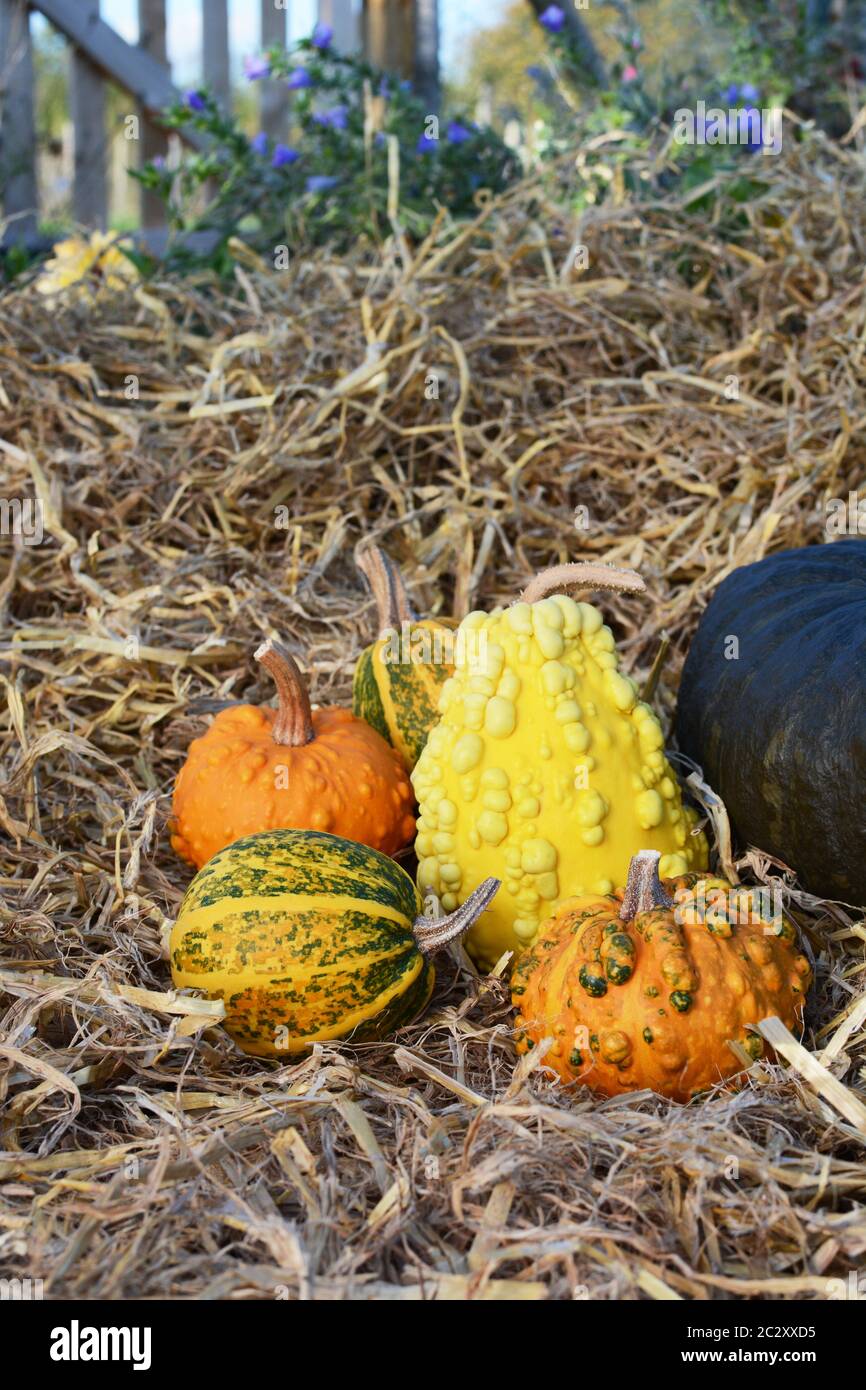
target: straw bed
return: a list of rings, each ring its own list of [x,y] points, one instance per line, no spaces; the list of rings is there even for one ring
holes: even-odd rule
[[[272,698],[251,654],[268,635],[282,636],[308,673],[315,702],[347,702],[354,659],[373,634],[373,608],[351,556],[360,536],[375,537],[401,565],[417,610],[455,614],[515,598],[538,567],[589,557],[639,568],[650,595],[603,598],[632,675],[647,676],[665,631],[672,639],[656,702],[669,721],[687,641],[715,584],[732,568],[780,548],[824,541],[825,503],[863,485],[866,215],[860,155],[814,138],[754,165],[767,189],[744,204],[721,179],[709,214],[674,199],[606,206],[573,224],[537,185],[510,193],[469,231],[442,225],[420,249],[392,240],[377,260],[298,257],[280,274],[239,253],[235,283],[220,292],[206,279],[154,283],[92,305],[48,305],[27,285],[0,300],[0,453],[7,497],[39,495],[47,528],[43,545],[4,547],[0,977],[0,1276],[42,1278],[47,1298],[770,1298],[834,1296],[866,1256],[864,940],[860,914],[795,893],[790,900],[818,966],[803,1045],[830,1069],[813,1071],[794,1050],[778,1065],[756,1064],[747,1083],[680,1108],[645,1093],[612,1101],[560,1089],[530,1058],[516,1066],[506,988],[446,958],[429,1014],[386,1044],[322,1049],[286,1067],[243,1057],[218,1026],[215,1005],[173,996],[163,940],[191,874],[167,845],[171,787],[189,742],[224,703]],[[780,871],[755,853],[739,866],[745,879]],[[589,269],[571,269],[577,243],[589,247]]]

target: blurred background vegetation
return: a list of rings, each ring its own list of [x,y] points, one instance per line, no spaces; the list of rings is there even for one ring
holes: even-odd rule
[[[661,104],[674,88],[714,80],[734,62],[730,31],[714,22],[706,6],[691,0],[640,0],[630,7],[632,23],[620,7],[599,3],[579,13],[613,78],[620,76],[626,65],[624,41],[639,30],[642,46],[638,57],[648,89]],[[447,91],[458,102],[488,102],[495,121],[503,124],[513,117],[527,122],[547,117],[547,101],[528,69],[545,66],[550,54],[550,42],[532,7],[524,0],[512,0],[501,23],[477,32],[464,58],[447,78]]]
[[[763,96],[790,102],[798,112],[829,122],[838,135],[866,71],[866,4],[861,0],[636,0],[626,4],[592,0],[578,15],[602,57],[613,86],[630,61],[628,40],[637,35],[641,47],[633,54],[642,84],[660,113],[670,113],[684,100],[711,99],[734,81],[759,84]],[[501,131],[510,119],[526,124],[548,118],[550,93],[526,69],[551,69],[550,37],[538,20],[538,11],[526,0],[511,0],[500,20],[474,28],[468,44],[453,55],[444,72],[445,99],[465,109],[480,108]],[[60,142],[68,113],[68,45],[44,22],[36,30],[38,126],[43,142]],[[233,92],[235,107],[251,134],[255,131],[256,103],[254,91],[241,79]],[[116,98],[124,110],[129,101],[117,92]],[[442,7],[462,0],[439,0]]]
[[[606,0],[590,0],[585,9],[565,0],[561,8],[544,0],[502,0],[501,5],[476,11],[492,18],[466,30],[466,5],[460,13],[466,41],[453,46],[443,71],[442,120],[457,118],[485,130],[488,153],[502,144],[501,178],[483,179],[494,190],[523,171],[575,152],[576,184],[568,198],[576,207],[604,198],[611,187],[633,193],[647,172],[634,173],[634,160],[666,140],[676,109],[704,100],[708,104],[783,106],[838,139],[850,129],[863,105],[866,68],[866,0]],[[35,27],[36,89],[43,227],[48,231],[68,223],[70,198],[69,45],[45,23]],[[107,154],[110,168],[111,226],[122,231],[137,225],[138,185],[128,172],[132,150],[118,133],[130,98],[109,86]],[[236,53],[233,98],[234,126],[250,140],[256,135],[259,107],[255,85],[242,77]],[[698,185],[716,162],[738,157],[719,150],[672,154],[685,177]],[[333,166],[364,158],[359,149],[334,145]],[[453,158],[454,167],[478,157],[478,142],[470,142]],[[579,153],[595,140],[605,147],[603,155]],[[440,13],[461,5],[465,0],[439,0]],[[414,151],[414,131],[404,143]]]

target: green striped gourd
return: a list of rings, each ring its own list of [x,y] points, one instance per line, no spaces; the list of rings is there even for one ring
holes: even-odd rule
[[[374,545],[361,543],[356,550],[356,562],[368,581],[376,603],[380,637],[362,652],[356,666],[353,685],[353,710],[398,750],[408,771],[415,767],[430,730],[438,720],[438,699],[442,685],[452,674],[451,648],[456,621],[418,618],[408,600],[402,578],[383,551]]]
[[[323,832],[291,829],[268,831],[246,837],[219,852],[198,873],[188,888],[170,938],[170,960],[175,987],[201,989],[207,997],[224,999],[226,1029],[244,1051],[257,1056],[282,1057],[301,1052],[314,1043],[346,1039],[358,1041],[385,1036],[412,1020],[427,1004],[435,981],[431,954],[461,936],[488,905],[500,885],[489,879],[459,910],[446,917],[424,917],[421,896],[409,876],[392,859],[364,845]]]

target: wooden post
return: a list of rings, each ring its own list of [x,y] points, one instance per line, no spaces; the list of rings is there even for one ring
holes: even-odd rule
[[[203,29],[203,70],[205,83],[213,92],[221,106],[228,112],[231,100],[230,87],[228,5],[227,0],[204,0],[202,7]]]
[[[414,79],[415,51],[415,9],[414,0],[364,0],[364,38],[365,54],[369,62],[378,67],[405,79]]]
[[[86,227],[106,228],[108,210],[106,157],[107,147],[105,124],[105,89],[101,74],[81,50],[76,47],[71,52],[70,103],[74,134],[74,163],[73,208],[75,219]],[[99,20],[99,0],[81,0],[81,8],[91,25]]]
[[[166,0],[138,0],[139,38],[139,47],[167,68],[166,25]],[[168,148],[164,132],[148,118],[145,112],[140,109],[140,165],[144,165],[158,156],[164,156]],[[161,199],[152,190],[142,190],[141,207],[142,226],[147,227],[159,226],[165,221],[165,213]]]
[[[261,128],[271,136],[282,134],[288,103],[288,91],[284,82],[261,81],[260,86],[260,112]],[[286,45],[286,9],[278,7],[274,0],[261,0],[261,47],[263,51],[276,44]]]
[[[343,55],[351,55],[357,53],[360,46],[360,29],[359,16],[355,11],[351,0],[318,0],[318,21],[328,24],[333,29],[333,47],[336,52]]]
[[[80,47],[95,66],[111,81],[116,83],[132,96],[157,123],[163,109],[179,99],[181,95],[173,85],[166,64],[153,58],[141,47],[129,44],[109,25],[100,19],[87,22],[78,0],[38,0],[38,8],[60,32],[66,35],[72,45]],[[192,128],[183,130],[181,138],[194,148],[205,149],[207,140]]]
[[[415,19],[415,86],[418,96],[425,102],[428,115],[438,112],[440,100],[439,49],[439,19],[438,0],[417,0]]]
[[[37,229],[36,139],[33,106],[33,66],[28,7],[24,0],[0,0],[0,182],[5,218],[16,217],[6,230],[5,240],[22,242],[35,237]]]

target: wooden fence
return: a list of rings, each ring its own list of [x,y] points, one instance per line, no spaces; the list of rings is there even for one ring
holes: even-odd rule
[[[128,93],[139,122],[138,161],[141,165],[166,150],[166,133],[160,126],[160,113],[177,98],[166,56],[166,0],[138,0],[139,43],[131,46],[100,17],[99,0],[0,0],[0,188],[6,241],[30,241],[36,236],[39,209],[31,11],[40,11],[67,40],[71,48],[69,105],[74,147],[72,214],[84,226],[105,227],[108,214],[107,143],[105,85],[110,80]],[[363,48],[371,63],[416,79],[429,100],[435,100],[438,90],[438,33],[436,0],[364,0],[357,15],[351,0],[318,0],[318,17],[334,29],[334,48],[345,53]],[[202,79],[228,108],[231,96],[228,0],[202,0]],[[265,81],[258,84],[261,128],[279,136],[287,119],[289,96],[285,83]],[[287,0],[260,0],[261,48],[286,42]],[[149,191],[141,190],[141,226],[157,227],[163,218],[161,203]]]

